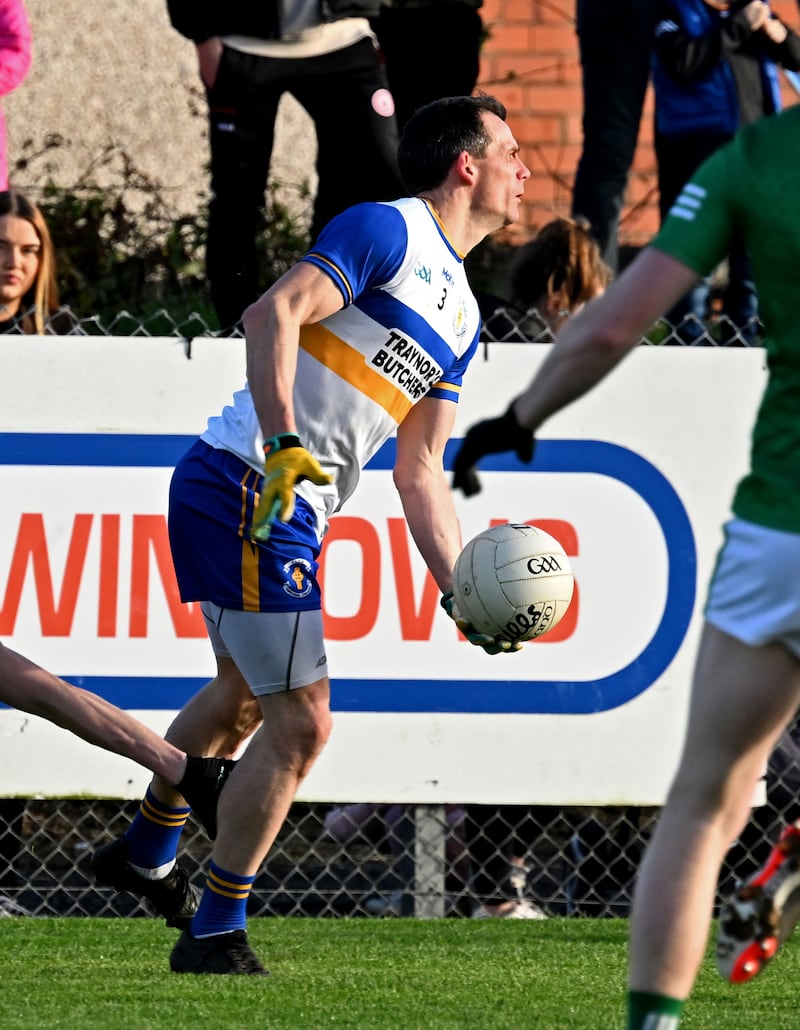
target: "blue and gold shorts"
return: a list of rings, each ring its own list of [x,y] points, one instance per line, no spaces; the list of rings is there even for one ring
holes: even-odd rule
[[[314,511],[305,499],[296,494],[295,512],[287,524],[276,520],[267,542],[255,542],[248,537],[263,477],[237,456],[198,440],[177,464],[170,485],[168,526],[171,550],[182,601],[209,601],[223,608],[245,611],[280,612],[310,611],[322,608],[317,576],[320,547]]]

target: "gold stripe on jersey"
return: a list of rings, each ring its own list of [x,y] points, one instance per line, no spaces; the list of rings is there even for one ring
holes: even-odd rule
[[[302,327],[300,338],[300,347],[327,368],[377,404],[399,425],[412,406],[411,398],[367,365],[364,356],[320,323]]]
[[[312,257],[331,270],[335,282],[342,287],[345,293],[346,306],[352,303],[354,299],[352,289],[349,282],[340,268],[331,261],[325,256],[312,250],[306,257]]]

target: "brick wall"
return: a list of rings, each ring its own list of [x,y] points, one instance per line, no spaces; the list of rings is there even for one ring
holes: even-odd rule
[[[178,212],[196,210],[208,183],[205,105],[198,79],[194,48],[170,27],[164,0],[42,0],[25,0],[34,33],[34,65],[22,86],[4,99],[11,165],[26,153],[27,139],[37,151],[47,134],[58,133],[64,143],[46,157],[52,178],[67,187],[87,173],[102,184],[116,180],[97,159],[112,145],[130,155],[142,172],[163,183],[166,194]],[[574,25],[574,0],[484,0],[483,16],[490,36],[484,47],[480,87],[499,96],[508,106],[512,128],[522,144],[524,159],[533,172],[521,228],[524,232],[569,209],[571,186],[581,144],[581,79]],[[313,123],[290,96],[281,102],[272,175],[286,186],[285,200],[293,210],[305,182],[315,190]],[[651,141],[652,103],[648,101],[622,222],[622,242],[645,243],[655,228],[655,172]],[[773,0],[772,6],[792,27],[800,26],[797,0]],[[32,176],[24,170],[15,184],[26,188]],[[298,217],[307,218],[309,204],[303,200],[297,206]]]
[[[510,125],[520,143],[523,159],[532,171],[519,233],[538,227],[556,215],[569,214],[572,183],[581,148],[581,74],[575,30],[575,0],[484,0],[483,17],[489,36],[483,49],[480,88],[499,97],[508,108]],[[652,91],[648,91],[637,151],[631,174],[621,221],[620,238],[622,243],[641,244],[650,239],[658,224],[655,161],[652,143]],[[772,10],[796,30],[800,25],[797,0],[772,0]],[[797,97],[786,84],[783,95],[786,104],[797,102]]]

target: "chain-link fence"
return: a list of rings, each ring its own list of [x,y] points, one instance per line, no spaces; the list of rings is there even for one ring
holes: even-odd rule
[[[365,916],[375,915],[472,916],[505,901],[523,903],[530,915],[627,915],[635,869],[658,812],[650,808],[564,808],[529,806],[343,804],[296,803],[253,887],[250,915]],[[95,886],[88,865],[92,850],[122,834],[139,806],[133,801],[0,798],[0,915],[147,915],[147,909],[135,897]],[[796,796],[800,786],[800,752],[797,726],[780,741],[767,773],[766,804],[753,812],[753,819],[729,855],[720,884],[720,897],[761,863],[784,821],[800,816]],[[109,324],[69,316],[73,335],[175,336],[186,341],[189,356],[192,337],[214,334],[198,315],[178,321],[163,310],[141,321],[123,311]],[[753,345],[760,340],[760,324],[736,328],[722,316],[698,323],[689,320],[677,327],[661,322],[643,344]],[[527,343],[549,337],[536,311],[520,312],[504,304],[484,315],[484,356],[491,360],[491,341]],[[199,886],[211,847],[199,826],[191,819],[182,838],[181,860]]]
[[[81,318],[65,306],[50,316],[47,331],[57,335],[151,337],[175,337],[188,341],[200,336],[219,336],[238,337],[244,335],[240,324],[220,331],[212,328],[199,312],[178,318],[165,309],[160,309],[145,317],[140,317],[122,310],[112,318],[104,319],[96,315]],[[707,346],[723,347],[760,346],[764,329],[756,316],[738,325],[721,311],[712,293],[706,316],[701,318],[689,313],[676,325],[663,318],[641,342],[647,345]],[[553,338],[547,323],[534,307],[526,311],[485,297],[481,339],[486,348],[491,342],[528,344],[534,342],[552,342]],[[24,317],[20,316],[5,332],[21,334],[25,332]]]

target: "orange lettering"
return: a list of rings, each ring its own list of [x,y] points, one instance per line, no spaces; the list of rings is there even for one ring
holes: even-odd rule
[[[373,526],[364,519],[344,516],[336,516],[330,520],[320,555],[318,577],[323,600],[323,621],[325,637],[331,640],[352,640],[367,637],[377,621],[379,610],[381,575],[381,555],[379,538]],[[334,542],[348,540],[357,543],[361,550],[362,558],[360,604],[358,611],[353,616],[335,616],[325,609],[325,590],[324,583],[327,553]]]
[[[0,616],[0,635],[12,635],[14,628],[29,559],[32,566],[41,626],[42,636],[63,637],[69,636],[73,622],[82,573],[86,557],[93,516],[89,514],[75,515],[65,566],[59,601],[55,600],[45,532],[43,515],[39,513],[23,513],[21,519]]]
[[[116,637],[119,569],[120,515],[101,515],[100,563],[98,593],[98,608],[97,633],[99,638]]]
[[[131,582],[131,595],[129,625],[129,636],[134,638],[147,636],[149,591],[150,551],[152,547],[176,636],[180,638],[198,638],[207,635],[199,603],[181,603],[169,546],[166,517],[162,515],[134,515],[132,531]]]
[[[408,530],[406,520],[398,518],[388,518],[388,526],[392,560],[396,585],[399,621],[403,640],[430,640],[433,620],[438,606],[439,589],[429,570],[425,570],[424,582],[419,607],[415,602],[415,594],[412,573]]]

